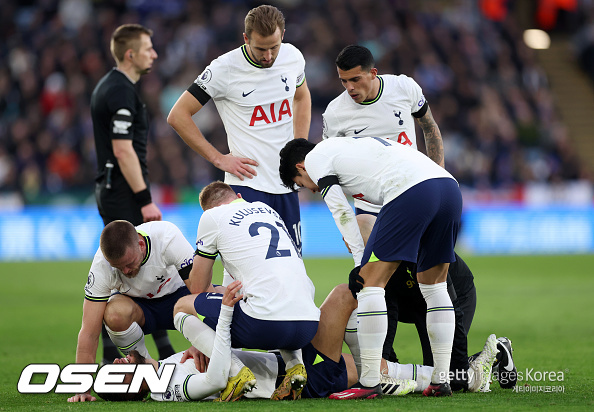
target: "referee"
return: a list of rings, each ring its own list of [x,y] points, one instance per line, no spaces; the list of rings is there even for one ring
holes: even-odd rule
[[[110,49],[117,65],[100,80],[93,92],[91,99],[91,111],[98,164],[95,193],[98,209],[105,225],[117,219],[127,220],[136,226],[146,222],[162,219],[161,210],[152,202],[147,165],[147,138],[149,123],[146,106],[141,100],[136,85],[142,75],[150,72],[154,61],[158,57],[151,41],[152,31],[138,24],[126,24],[117,28],[111,38]],[[175,353],[165,331],[158,331],[153,334],[161,360]],[[103,328],[104,362],[110,363],[120,355]]]

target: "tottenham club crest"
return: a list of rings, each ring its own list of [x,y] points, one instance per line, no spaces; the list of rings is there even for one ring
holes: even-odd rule
[[[287,93],[290,89],[287,83],[287,77],[284,77],[282,74],[281,76],[281,80],[285,85],[285,91],[287,91]]]

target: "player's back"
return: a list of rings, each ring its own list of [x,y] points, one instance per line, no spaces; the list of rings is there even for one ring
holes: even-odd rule
[[[198,248],[201,242],[215,245],[226,270],[233,278],[242,282],[245,300],[240,303],[246,313],[258,319],[275,320],[319,320],[319,311],[313,301],[315,289],[305,270],[303,261],[277,212],[269,206],[261,202],[237,201],[210,209],[204,214],[200,222],[199,233],[205,233],[202,239],[198,239]],[[216,239],[208,235],[209,231]]]
[[[409,147],[404,146],[393,141],[374,137],[344,137],[337,139],[330,138],[321,142],[306,156],[305,163],[306,169],[314,181],[333,175],[337,176],[342,190],[347,194],[374,204],[382,205],[387,203],[395,198],[411,187],[425,180],[444,177],[454,179],[449,173],[423,154]]]

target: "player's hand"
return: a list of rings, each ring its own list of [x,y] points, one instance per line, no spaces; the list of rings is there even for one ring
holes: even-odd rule
[[[202,373],[206,372],[208,368],[209,362],[209,358],[197,349],[192,346],[186,350],[183,354],[180,363],[184,363],[187,360],[193,358],[196,369]]]
[[[234,304],[243,298],[243,294],[238,294],[243,284],[237,280],[228,285],[223,295],[222,304],[233,308]]]
[[[154,221],[158,221],[162,220],[162,215],[160,209],[153,203],[151,203],[146,205],[141,208],[141,212],[143,217],[143,221],[146,222]]]
[[[361,266],[357,266],[350,272],[349,277],[349,288],[354,298],[357,299],[357,293],[359,293],[364,286],[365,281],[360,275]]]
[[[96,397],[93,396],[88,393],[84,393],[82,394],[77,394],[67,399],[68,402],[77,402],[96,401]]]
[[[243,181],[244,180],[244,176],[250,179],[257,175],[257,172],[252,168],[248,165],[258,166],[259,164],[254,160],[248,158],[236,157],[231,154],[227,154],[220,157],[214,164],[218,168],[226,172],[230,173],[234,175]]]

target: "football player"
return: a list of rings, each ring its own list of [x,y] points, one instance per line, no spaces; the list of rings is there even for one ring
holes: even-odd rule
[[[148,222],[135,227],[129,221],[117,220],[106,225],[101,234],[99,248],[93,260],[85,287],[85,298],[83,304],[82,326],[78,336],[76,355],[76,363],[95,363],[95,359],[102,325],[105,325],[111,339],[122,352],[126,354],[135,349],[146,358],[150,357],[144,341],[144,335],[160,329],[175,329],[173,322],[173,309],[178,299],[190,293],[185,283],[192,268],[194,250],[178,228],[174,224],[164,221]],[[73,401],[91,401],[95,399],[88,393],[73,396]]]
[[[248,201],[261,201],[272,207],[279,213],[296,245],[301,251],[300,220],[298,196],[283,186],[278,175],[278,153],[285,143],[294,138],[308,138],[311,117],[311,99],[304,72],[305,62],[301,52],[291,44],[282,42],[285,34],[285,22],[282,12],[273,6],[263,5],[250,10],[245,19],[244,44],[212,61],[178,100],[170,111],[167,121],[190,147],[219,169],[225,171],[225,182],[229,184]],[[224,124],[230,153],[224,155],[208,142],[191,118],[212,98]]]
[[[405,75],[379,74],[370,51],[363,46],[351,45],[344,48],[336,58],[337,73],[345,91],[328,105],[323,115],[323,138],[365,135],[388,139],[417,150],[415,122],[421,127],[428,157],[444,168],[444,152],[441,134],[420,86],[411,78]],[[423,350],[424,364],[431,365],[433,361],[425,324],[426,307],[416,280],[416,262],[403,262],[385,287],[388,316],[388,330],[383,349],[383,357],[397,362],[393,346],[398,321],[414,323],[418,331]],[[450,368],[457,378],[451,381],[452,390],[461,389],[475,391],[485,384],[476,382],[470,384],[465,371],[469,369],[467,345],[467,337],[476,307],[476,291],[471,270],[461,257],[455,254],[456,260],[448,267],[448,288],[455,310],[456,327]],[[381,207],[354,197],[357,221],[365,243],[368,239]],[[506,350],[499,342],[499,352]],[[354,333],[346,337],[357,338]]]
[[[179,311],[199,315],[203,321],[214,329],[221,305],[220,301],[206,293],[212,281],[212,268],[218,254],[226,271],[235,280],[241,280],[246,299],[240,302],[233,319],[233,347],[270,350],[279,349],[286,364],[287,375],[273,395],[273,399],[296,398],[307,377],[304,369],[301,350],[314,336],[318,327],[319,311],[314,301],[315,288],[305,269],[301,256],[280,216],[273,208],[262,202],[247,202],[226,183],[218,181],[205,186],[199,197],[204,213],[201,217],[198,227],[194,265],[189,277],[191,295],[184,297],[176,304],[175,312]]]
[[[379,391],[381,350],[386,336],[387,320],[384,288],[401,261],[417,261],[419,287],[427,305],[427,327],[434,363],[432,383],[423,393],[428,396],[452,395],[448,375],[455,324],[454,308],[447,290],[446,280],[449,264],[455,260],[454,249],[462,211],[462,198],[457,182],[448,172],[421,153],[389,140],[373,137],[354,136],[353,138],[327,139],[316,145],[300,138],[290,142],[281,150],[280,173],[284,184],[290,188],[305,187],[315,192],[320,191],[354,257],[356,267],[360,267],[360,274],[353,270],[354,282],[348,283],[358,300],[358,337],[362,361],[360,383],[350,391],[353,398],[368,398]],[[382,207],[365,247],[353,212],[344,193]]]

